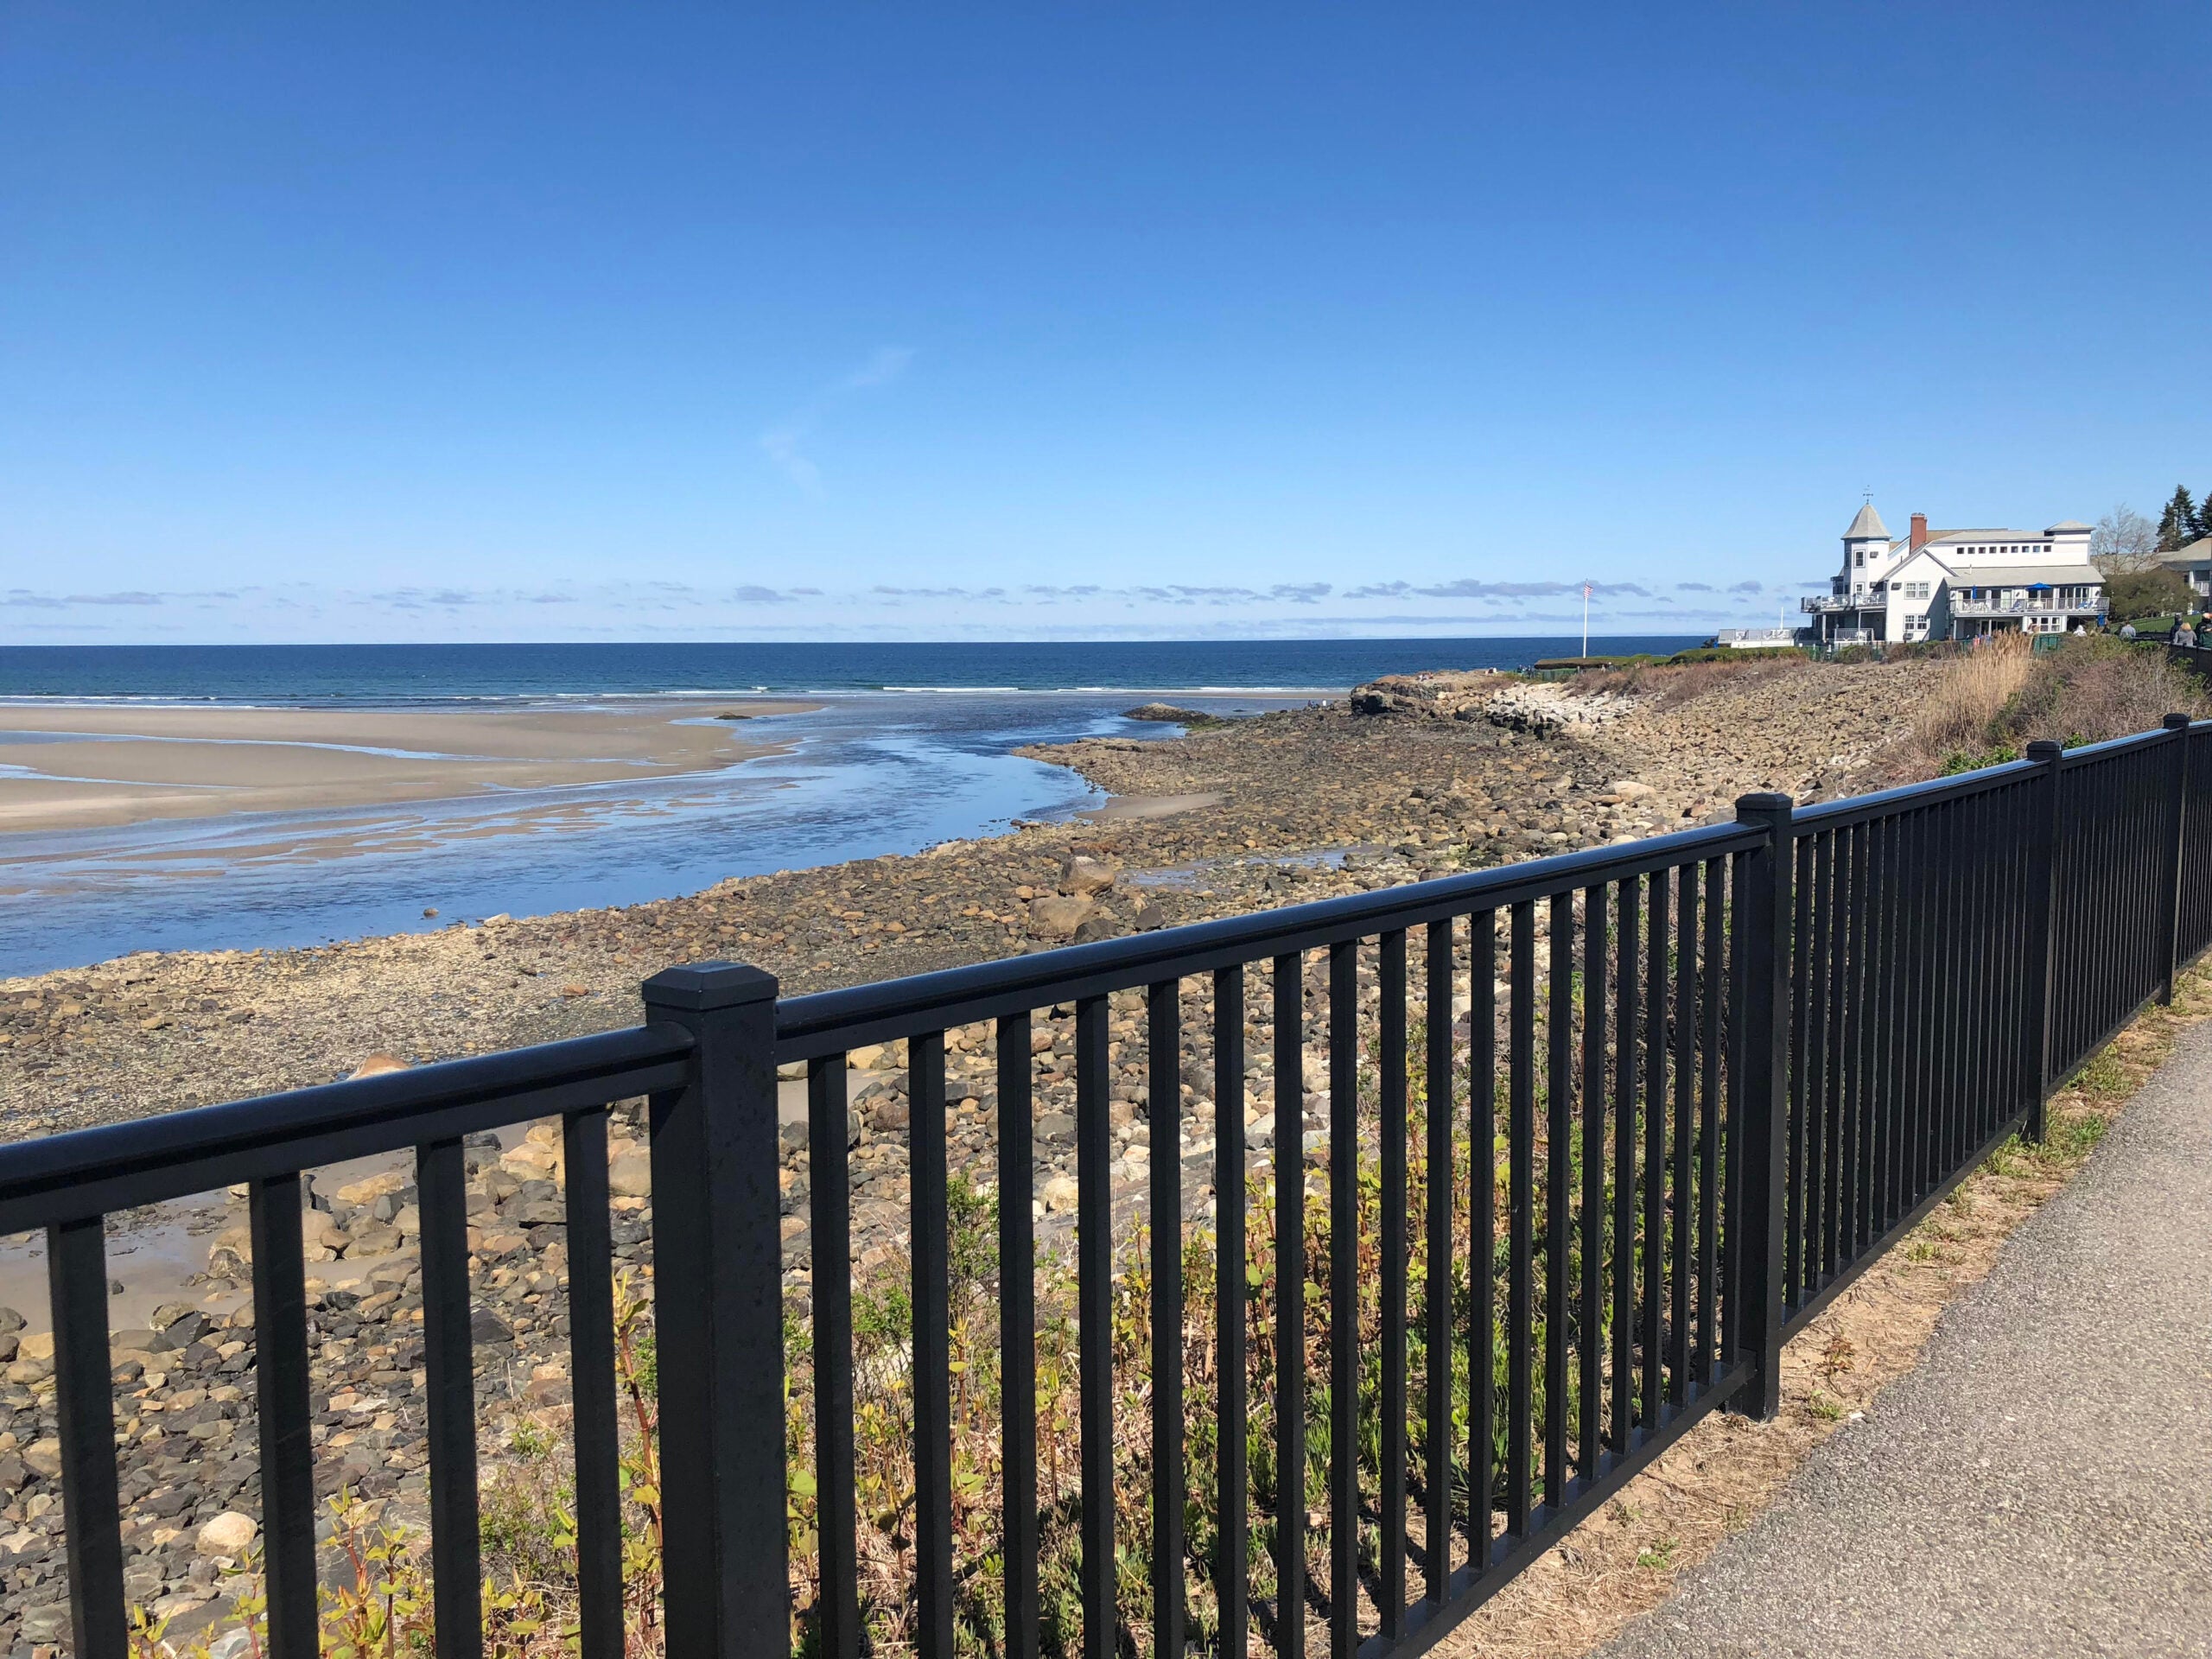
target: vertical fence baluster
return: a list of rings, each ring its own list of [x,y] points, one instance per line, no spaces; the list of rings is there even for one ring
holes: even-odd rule
[[[1641,1409],[1644,1424],[1656,1429],[1660,1420],[1662,1398],[1662,1318],[1665,1255],[1666,1121],[1668,1115],[1668,1034],[1669,1020],[1670,871],[1654,871],[1649,881],[1646,973],[1645,1090],[1643,1100],[1642,1283],[1640,1294],[1638,1339],[1642,1365]]]
[[[1627,1452],[1636,1424],[1633,1393],[1634,1284],[1636,1272],[1635,1198],[1637,1189],[1636,1123],[1639,1083],[1638,1053],[1641,881],[1630,876],[1614,886],[1618,923],[1614,1096],[1614,1202],[1612,1221],[1612,1268],[1611,1366],[1613,1436],[1616,1452]]]
[[[575,1459],[579,1659],[621,1659],[624,1646],[619,1434],[617,1422],[607,1108],[567,1113],[563,1119],[564,1212],[567,1228],[572,1434]]]
[[[2028,1090],[2027,1138],[2040,1144],[2046,1135],[2046,1105],[2052,1079],[2052,1019],[2061,895],[2056,854],[2059,831],[2061,745],[2039,739],[2029,744],[2028,759],[2041,769],[2030,789],[2030,832],[2026,883],[2031,925],[2027,948]]]
[[[1855,1262],[1868,1237],[1864,1226],[1868,1168],[1867,1141],[1874,1088],[1874,1050],[1878,963],[1878,896],[1875,863],[1878,849],[1876,826],[1871,823],[1858,826],[1854,907],[1857,913],[1858,962],[1853,992],[1859,1005],[1853,1058],[1853,1085],[1849,1122],[1848,1179],[1842,1229],[1844,1260]]]
[[[821,1659],[857,1659],[861,1644],[857,1571],[857,1517],[852,1303],[851,1219],[847,1057],[841,1052],[813,1058],[807,1065],[810,1224],[819,1587],[816,1611]],[[1028,1344],[1022,1344],[1023,1361],[1004,1360],[1008,1424],[1022,1417],[1013,1403],[1027,1397],[1016,1390],[1014,1367],[1027,1359]],[[1008,1203],[1001,1131],[1001,1263],[1014,1259],[1002,1243]],[[1001,1315],[1001,1328],[1016,1317],[1010,1308]],[[1018,1207],[1024,1220],[1029,1212],[1026,1202]],[[1009,1461],[1008,1491],[1014,1485]]]
[[[1721,1289],[1719,1339],[1722,1363],[1733,1365],[1743,1357],[1748,1329],[1743,1316],[1744,1160],[1745,1147],[1745,1115],[1751,1052],[1746,991],[1750,909],[1747,893],[1751,867],[1748,853],[1738,853],[1728,858],[1728,970],[1725,982],[1726,1045],[1719,1259]],[[1788,1115],[1789,1038],[1783,1038],[1782,1056],[1783,1090],[1777,1109]],[[1788,1008],[1788,958],[1784,958],[1783,1008]]]
[[[1570,1205],[1574,1095],[1573,898],[1570,893],[1552,895],[1548,908],[1549,981],[1546,1076],[1548,1120],[1546,1135],[1544,1413],[1544,1503],[1554,1510],[1565,1503],[1568,1428],[1567,1367],[1569,1248],[1573,1235]]]
[[[1469,1514],[1471,1561],[1478,1573],[1486,1569],[1492,1555],[1496,1483],[1496,1043],[1497,913],[1484,910],[1471,918],[1469,1077],[1471,1154],[1470,1355],[1471,1421],[1468,1455]]]
[[[1331,945],[1328,957],[1330,1283],[1331,1430],[1330,1458],[1331,1632],[1333,1659],[1351,1659],[1357,1645],[1358,1483],[1358,1324],[1357,1062],[1357,944],[1347,940]]]
[[[1825,836],[1829,850],[1826,898],[1827,911],[1827,1014],[1821,1037],[1825,1068],[1824,1090],[1819,1123],[1821,1136],[1820,1177],[1815,1198],[1818,1241],[1815,1252],[1815,1274],[1802,1293],[1804,1299],[1817,1293],[1838,1268],[1838,1217],[1844,1119],[1847,1108],[1850,1025],[1855,1014],[1849,994],[1853,918],[1850,906],[1854,849],[1850,830],[1844,827]]]
[[[2001,795],[1992,792],[1976,798],[1976,816],[1980,824],[1979,843],[1984,851],[1976,875],[1975,893],[1979,912],[1974,933],[1980,948],[1975,960],[1974,1063],[1968,1146],[1977,1146],[1995,1128],[2003,1096],[1993,1086],[2002,1072],[2001,984],[2007,959],[2002,921],[2005,895],[2002,877],[2010,852]]]
[[[1440,1608],[1447,1595],[1451,1569],[1452,1265],[1451,1256],[1454,1184],[1452,1112],[1453,1103],[1453,949],[1452,924],[1440,920],[1427,929],[1424,1090],[1426,1154],[1424,1496],[1425,1597]]]
[[[2018,1039],[2013,1105],[2023,1116],[2022,1134],[2032,1141],[2040,1137],[2044,1024],[2041,1016],[2044,969],[2047,960],[2050,884],[2048,861],[2040,860],[2037,846],[2048,830],[2043,772],[2041,768],[2018,788],[2020,838],[2018,869],[2020,960],[2017,969]]]
[[[1696,1338],[1700,1382],[1709,1386],[1717,1375],[1718,1249],[1720,1096],[1726,974],[1724,953],[1725,861],[1713,858],[1703,866],[1706,894],[1703,957],[1701,1062],[1697,1189],[1697,1241],[1698,1330]]]
[[[1037,1487],[1033,1020],[1028,1011],[1001,1016],[996,1023],[995,1046],[998,1114],[999,1280],[1002,1418],[1001,1443],[1006,1659],[1035,1659],[1039,1649],[1039,1532]]]
[[[1945,1009],[1945,921],[1943,891],[1947,883],[1948,813],[1940,804],[1920,814],[1917,855],[1914,984],[1916,1009],[1914,1020],[1916,1099],[1906,1208],[1914,1207],[1927,1192],[1935,1166],[1942,1121],[1942,1032]]]
[[[129,1648],[119,1517],[103,1217],[52,1224],[47,1229],[48,1277],[54,1335],[55,1410],[60,1449],[63,1514],[74,1652],[84,1659],[124,1659]]]
[[[1274,1140],[1276,1258],[1275,1363],[1277,1435],[1276,1525],[1278,1594],[1274,1647],[1281,1659],[1301,1659],[1305,1650],[1304,1606],[1306,1597],[1306,1482],[1304,1287],[1306,1275],[1304,1192],[1303,984],[1301,957],[1293,952],[1274,957],[1271,969],[1275,1098]]]
[[[1828,1263],[1830,1276],[1843,1271],[1850,1258],[1857,1114],[1863,1075],[1860,1062],[1860,1041],[1866,1020],[1861,990],[1865,969],[1866,930],[1863,827],[1852,826],[1839,833],[1844,855],[1839,871],[1839,902],[1842,909],[1838,932],[1840,965],[1837,1106],[1832,1133],[1833,1196],[1830,1206]]]
[[[1227,1659],[1242,1659],[1247,1651],[1249,1625],[1247,1470],[1247,1284],[1245,1120],[1245,971],[1241,965],[1218,969],[1213,976],[1216,1129],[1214,1154],[1217,1231],[1217,1395],[1220,1508],[1215,1578],[1220,1623],[1219,1652]],[[1018,1659],[1036,1659],[1033,1651]]]
[[[1849,1256],[1847,1218],[1851,1209],[1853,1127],[1859,1082],[1859,1045],[1864,1012],[1858,988],[1864,967],[1863,845],[1859,826],[1848,825],[1835,831],[1834,1012],[1829,1032],[1832,1107],[1827,1124],[1827,1189],[1824,1198],[1823,1276],[1817,1291],[1846,1268]]]
[[[1736,1193],[1743,1221],[1732,1224],[1738,1287],[1732,1356],[1752,1366],[1748,1384],[1735,1396],[1733,1409],[1767,1421],[1778,1412],[1783,1314],[1782,1189],[1788,1174],[1781,1120],[1786,1099],[1787,1030],[1791,804],[1788,796],[1758,792],[1738,799],[1738,820],[1765,830],[1765,842],[1743,855],[1739,910],[1744,918],[1744,943],[1736,1008],[1746,1028],[1745,1077],[1730,1162],[1742,1164]]]
[[[2011,1020],[2011,989],[2018,947],[2010,925],[2017,898],[2012,890],[2012,869],[2017,841],[2011,790],[1999,790],[1986,797],[1986,816],[1990,840],[1990,869],[1986,887],[1988,912],[1983,925],[1986,1025],[1982,1048],[1983,1071],[1977,1085],[1977,1143],[1990,1135],[2009,1116],[2012,1096],[2010,1073],[2015,1037]]]
[[[1509,1230],[1508,1395],[1508,1532],[1516,1539],[1529,1534],[1532,1504],[1531,1412],[1532,1408],[1533,1267],[1532,1168],[1535,1135],[1535,982],[1534,904],[1523,901],[1510,911],[1509,1065]]]
[[[1944,951],[1941,1134],[1937,1144],[1938,1164],[1930,1174],[1931,1185],[1942,1182],[1962,1145],[1964,1027],[1967,1010],[1966,997],[1969,975],[1965,935],[1971,920],[1967,901],[1968,871],[1976,855],[1960,804],[1955,798],[1945,804],[1946,851],[1944,861]]]
[[[1887,1112],[1891,1092],[1890,1054],[1894,1029],[1893,1002],[1896,983],[1891,925],[1894,912],[1891,899],[1896,820],[1885,817],[1870,827],[1868,889],[1872,950],[1870,959],[1868,1077],[1859,1231],[1862,1249],[1885,1230],[1882,1219],[1885,1159],[1888,1144]]]
[[[1797,840],[1793,847],[1795,920],[1789,981],[1792,1013],[1789,1046],[1789,1093],[1786,1103],[1789,1171],[1785,1223],[1785,1296],[1793,1301],[1810,1276],[1808,1246],[1813,1232],[1808,1200],[1808,1144],[1820,1074],[1813,1034],[1819,963],[1813,947],[1817,835]]]
[[[1600,885],[1583,890],[1584,915],[1582,997],[1580,1273],[1577,1287],[1577,1344],[1580,1363],[1578,1475],[1584,1483],[1597,1478],[1602,1424],[1604,1340],[1601,1327],[1605,1207],[1604,1192],[1606,1020],[1606,889]]]
[[[1108,1086],[1109,1007],[1104,995],[1090,995],[1077,1002],[1076,1063],[1077,1157],[1078,1364],[1080,1373],[1082,1578],[1084,1659],[1113,1659],[1118,1649],[1114,1518],[1114,1428],[1112,1344],[1111,1140]]]
[[[916,1644],[924,1659],[952,1659],[954,1639],[951,1485],[949,1211],[944,1035],[933,1031],[909,1039],[908,1058],[912,1399],[914,1403]]]
[[[2061,768],[2062,830],[2060,856],[2067,915],[2064,933],[2066,957],[2060,982],[2077,993],[2065,999],[2063,1039],[2053,1057],[2054,1079],[2072,1071],[2088,1052],[2087,1033],[2097,1011],[2093,995],[2104,963],[2092,952],[2088,919],[2101,895],[2096,886],[2097,864],[2090,835],[2090,792],[2084,784],[2085,772],[2078,767]]]
[[[1807,1147],[1803,1195],[1797,1205],[1803,1219],[1803,1275],[1788,1287],[1785,1306],[1796,1306],[1813,1294],[1826,1270],[1828,1122],[1831,1116],[1834,1065],[1830,1037],[1839,979],[1834,959],[1836,924],[1835,867],[1839,851],[1835,832],[1815,835],[1813,846],[1813,939],[1811,946],[1810,1023],[1804,1039],[1808,1058],[1805,1133]]]
[[[1901,815],[1897,887],[1899,946],[1894,975],[1897,982],[1897,1095],[1892,1107],[1894,1146],[1891,1157],[1891,1217],[1902,1215],[1912,1207],[1911,1160],[1916,1142],[1919,1106],[1925,1070],[1918,1024],[1923,1012],[1922,928],[1925,918],[1922,889],[1927,860],[1924,811]]]
[[[2159,918],[2159,1004],[2170,1006],[2173,998],[2175,980],[2180,962],[2180,914],[2184,849],[2186,845],[2190,749],[2189,715],[2171,712],[2161,723],[2171,736],[2165,746],[2170,786],[2168,799],[2169,823],[2164,837],[2162,879],[2158,891]]]
[[[1147,988],[1147,1030],[1151,1305],[1152,1554],[1153,1636],[1154,1654],[1181,1655],[1185,1626],[1184,1514],[1185,1497],[1184,1454],[1180,1017],[1179,982],[1166,979]]]
[[[1883,1217],[1885,1230],[1909,1208],[1904,1173],[1910,1137],[1912,1099],[1916,1084],[1914,1029],[1916,1006],[1913,978],[1916,970],[1915,884],[1919,857],[1917,812],[1900,813],[1894,822],[1895,852],[1891,880],[1893,947],[1889,977],[1894,986],[1889,1019],[1894,1029],[1891,1043],[1891,1096],[1888,1111],[1890,1144],[1885,1167],[1885,1198]]]
[[[481,1652],[480,1536],[464,1153],[458,1138],[426,1144],[416,1152],[422,1259],[436,1650],[442,1659],[464,1659]]]
[[[1698,864],[1692,862],[1679,867],[1680,898],[1675,957],[1672,1203],[1669,1209],[1671,1299],[1669,1322],[1667,1398],[1676,1406],[1686,1403],[1689,1370],[1689,1344],[1695,1233],[1693,1185],[1699,981],[1697,965],[1699,907]]]
[[[1380,1624],[1385,1640],[1396,1641],[1404,1630],[1407,1510],[1408,1133],[1406,937],[1402,930],[1383,933],[1378,944],[1379,1138],[1382,1369],[1380,1449],[1381,1565]]]
[[[253,1287],[255,1376],[269,1650],[275,1659],[315,1659],[320,1649],[315,1529],[315,1507],[300,1177],[292,1173],[258,1179],[248,1184],[248,1202]]]

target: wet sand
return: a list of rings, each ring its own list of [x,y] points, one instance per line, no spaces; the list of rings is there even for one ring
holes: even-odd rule
[[[754,718],[808,710],[808,702],[750,702],[728,709],[688,701],[610,709],[530,708],[493,711],[313,709],[157,705],[11,705],[0,708],[0,831],[47,831],[241,813],[311,813],[395,804],[474,798],[494,802],[509,791],[618,783],[714,771],[769,753],[778,746],[748,731]]]

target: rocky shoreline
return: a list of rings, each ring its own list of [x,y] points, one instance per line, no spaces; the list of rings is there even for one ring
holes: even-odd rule
[[[1339,706],[1257,716],[1158,742],[1103,739],[1027,752],[1077,770],[1117,795],[1207,801],[1170,816],[1033,826],[915,855],[735,880],[683,899],[290,951],[146,956],[0,986],[0,1134],[19,1137],[345,1076],[366,1061],[412,1064],[632,1023],[638,982],[671,961],[737,957],[776,973],[789,991],[812,990],[1447,874],[1726,817],[1744,790],[1838,794],[1880,780],[1926,669],[1902,663],[1707,677],[1694,694],[1575,691],[1482,674],[1376,682]],[[257,1505],[243,1206],[213,1227],[207,1269],[114,1343],[131,1594],[185,1630],[219,1613],[219,1581],[249,1544]],[[332,1185],[308,1220],[319,1491],[347,1490],[397,1521],[417,1516],[424,1492],[417,1226],[409,1171],[397,1166]],[[504,1142],[481,1136],[468,1150],[484,1450],[496,1459],[516,1424],[566,1402],[565,1240],[558,1135],[543,1126]],[[0,1309],[0,1649],[52,1641],[67,1628],[48,1334]],[[899,1259],[906,1217],[906,1058],[897,1045],[852,1055],[850,1141],[856,1267],[866,1274]],[[1048,1249],[1073,1205],[1072,1019],[1042,1014],[1033,1033],[1037,1206]],[[947,1033],[951,1163],[985,1186],[995,1173],[995,1056],[985,1028]],[[1109,1028],[1117,1208],[1140,1202],[1150,1139],[1140,1011],[1116,1000]],[[1209,1001],[1194,984],[1185,997],[1182,1145],[1187,1214],[1211,1207],[1213,1113]],[[650,1176],[633,1109],[618,1109],[611,1148],[618,1260],[649,1293]],[[801,1301],[808,1286],[805,1128],[791,1082],[783,1136],[787,1281]],[[1249,1156],[1261,1170],[1273,1159],[1269,1023],[1256,994],[1247,1024]],[[1308,1045],[1306,1163],[1325,1160],[1325,1065]]]

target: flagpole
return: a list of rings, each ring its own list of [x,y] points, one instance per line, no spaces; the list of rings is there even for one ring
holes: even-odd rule
[[[1589,654],[1589,604],[1592,586],[1586,581],[1583,587],[1584,611],[1582,647],[1582,655],[1586,658]]]

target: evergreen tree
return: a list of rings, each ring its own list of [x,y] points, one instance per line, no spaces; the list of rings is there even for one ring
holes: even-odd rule
[[[2158,527],[2158,548],[2160,552],[2172,551],[2189,543],[2197,534],[2198,522],[2196,507],[2185,486],[2178,486],[2164,510]]]
[[[2194,531],[2196,538],[2212,537],[2212,490],[2208,490],[2198,500]]]

